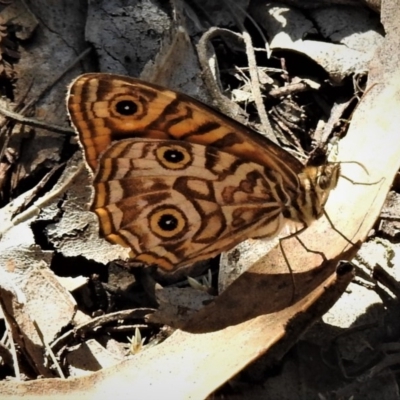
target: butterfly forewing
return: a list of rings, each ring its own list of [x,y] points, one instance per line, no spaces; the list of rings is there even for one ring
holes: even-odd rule
[[[95,170],[99,156],[113,141],[127,138],[140,137],[182,140],[187,142],[208,145],[223,151],[268,167],[272,170],[281,171],[286,184],[294,187],[298,186],[297,174],[302,170],[303,166],[298,160],[266,138],[260,135],[243,125],[188,96],[148,83],[129,77],[101,74],[85,74],[74,81],[70,89],[68,104],[71,119],[79,133],[81,142],[85,150],[87,160],[92,169]]]

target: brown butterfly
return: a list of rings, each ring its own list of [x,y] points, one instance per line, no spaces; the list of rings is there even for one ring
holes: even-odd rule
[[[132,259],[149,265],[154,264],[169,271],[209,258],[231,248],[247,238],[272,237],[277,235],[287,219],[300,223],[307,227],[321,216],[330,191],[336,186],[339,175],[339,164],[326,162],[326,157],[315,158],[305,166],[292,155],[256,132],[190,97],[156,85],[128,77],[98,73],[81,75],[71,84],[67,102],[71,120],[78,133],[86,161],[94,177],[94,197],[90,208],[98,215],[101,236],[111,242],[129,248]]]

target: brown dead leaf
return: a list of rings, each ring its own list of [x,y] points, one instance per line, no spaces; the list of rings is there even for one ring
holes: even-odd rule
[[[46,377],[53,377],[54,375],[44,361],[45,343],[50,343],[61,330],[72,320],[76,305],[73,299],[60,284],[52,272],[48,270],[47,266],[32,265],[24,271],[20,269],[12,273],[1,272],[2,282],[0,289],[0,298],[3,311],[13,332],[13,337],[18,343],[34,371]]]

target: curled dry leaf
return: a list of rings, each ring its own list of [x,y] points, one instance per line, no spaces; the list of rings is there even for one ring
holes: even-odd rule
[[[251,13],[255,19],[268,33],[271,38],[270,49],[275,50],[293,50],[304,54],[312,59],[326,70],[333,81],[340,82],[354,72],[363,72],[368,70],[368,64],[371,60],[376,50],[383,40],[383,35],[378,26],[379,22],[378,17],[372,19],[369,14],[361,8],[345,7],[329,7],[322,10],[312,10],[313,21],[317,24],[319,29],[323,27],[323,34],[328,37],[327,42],[307,39],[307,35],[315,35],[317,31],[313,23],[299,10],[286,5],[271,3],[267,4],[255,3],[251,9]]]

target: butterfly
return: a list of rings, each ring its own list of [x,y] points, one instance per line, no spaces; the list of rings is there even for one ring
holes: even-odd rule
[[[326,156],[314,157],[305,165],[288,152],[263,136],[208,106],[188,96],[157,85],[129,77],[98,73],[80,75],[69,87],[67,106],[71,121],[77,132],[86,162],[93,176],[94,194],[90,208],[98,217],[101,236],[110,242],[130,249],[130,257],[135,261],[149,265],[156,265],[169,272],[199,261],[213,257],[249,238],[271,238],[277,235],[288,220],[307,226],[322,216],[330,191],[336,187],[340,171],[339,164],[327,161]]]

